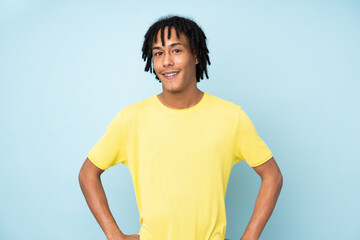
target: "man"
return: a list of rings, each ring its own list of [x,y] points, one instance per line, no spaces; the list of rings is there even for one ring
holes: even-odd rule
[[[208,78],[207,67],[210,63],[205,35],[199,26],[191,20],[175,16],[161,19],[152,25],[146,34],[142,50],[144,61],[147,61],[145,71],[154,71],[156,77],[162,84],[163,92],[123,108],[108,126],[105,133],[90,151],[79,173],[79,182],[89,207],[108,239],[175,240],[221,240],[225,239],[226,225],[225,196],[229,176],[233,165],[244,159],[261,177],[261,186],[250,221],[241,239],[246,240],[258,239],[274,208],[282,186],[282,175],[274,159],[271,151],[258,135],[252,123],[240,106],[222,99],[198,89],[197,84],[204,75]],[[126,165],[131,173],[140,215],[141,228],[138,234],[126,235],[118,227],[110,211],[101,182],[100,176],[106,169],[120,163]]]

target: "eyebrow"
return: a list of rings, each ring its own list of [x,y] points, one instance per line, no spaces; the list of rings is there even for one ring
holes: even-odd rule
[[[179,43],[173,43],[169,45],[172,47],[179,45],[184,46],[183,44]],[[155,47],[153,47],[152,50],[159,49],[161,49],[161,47],[157,46]]]

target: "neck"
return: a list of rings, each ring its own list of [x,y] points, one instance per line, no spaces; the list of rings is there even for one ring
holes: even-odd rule
[[[157,95],[158,99],[166,106],[170,108],[177,109],[184,109],[189,108],[197,104],[202,98],[204,94],[204,92],[203,92],[197,88],[195,88],[195,89],[187,91],[177,92],[170,92],[164,91],[161,93]]]

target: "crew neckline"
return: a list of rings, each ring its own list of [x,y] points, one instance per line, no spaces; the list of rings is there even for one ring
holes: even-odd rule
[[[158,94],[154,95],[154,97],[156,100],[156,101],[162,108],[168,110],[166,111],[179,112],[185,112],[190,111],[197,108],[201,105],[202,105],[205,100],[207,97],[207,92],[203,91],[201,92],[205,92],[204,93],[202,97],[198,103],[188,108],[180,109],[178,109],[170,108],[163,104],[159,99],[157,95]]]

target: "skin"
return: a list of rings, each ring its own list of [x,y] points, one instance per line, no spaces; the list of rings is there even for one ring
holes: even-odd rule
[[[104,232],[108,240],[139,240],[139,234],[126,235],[120,230],[116,223],[110,210],[104,190],[101,181],[101,175],[104,171],[96,166],[87,158],[83,164],[79,173],[79,180],[80,186],[85,198],[88,205],[92,213],[96,219],[98,223]]]
[[[258,240],[275,207],[278,198],[283,184],[283,178],[280,170],[274,158],[272,158],[257,167],[253,167],[254,171],[260,176],[261,180],[261,184],[260,188],[255,204],[252,216],[242,237],[241,236],[241,240]]]
[[[177,109],[184,109],[196,105],[201,99],[204,93],[197,88],[196,75],[196,65],[198,62],[194,53],[190,51],[188,38],[182,32],[178,39],[175,30],[171,28],[171,39],[166,39],[168,28],[165,28],[164,34],[165,46],[161,46],[160,31],[157,36],[157,43],[153,42],[153,66],[156,73],[162,83],[163,92],[157,95],[158,99],[165,105],[170,108]],[[140,239],[138,234],[125,235],[119,228],[110,210],[101,180],[101,175],[104,171],[96,166],[87,158],[83,164],[79,173],[79,183],[89,208],[104,232],[108,240],[138,240]],[[255,204],[252,216],[242,237],[241,240],[258,240],[275,207],[279,195],[282,187],[283,178],[279,168],[274,158],[271,159],[259,166],[253,168],[256,173],[261,177],[261,186]],[[167,72],[179,72],[173,79],[167,79],[163,74]]]
[[[179,38],[177,38],[175,29],[171,27],[171,38],[167,40],[168,27],[165,27],[164,34],[165,46],[163,46],[160,37],[160,31],[158,32],[156,44],[154,41],[152,53],[153,55],[153,66],[156,73],[162,83],[163,92],[157,95],[158,99],[165,105],[170,108],[177,109],[185,109],[197,104],[201,99],[204,93],[197,88],[196,75],[196,65],[198,61],[195,54],[190,50],[188,38],[185,34],[181,33]],[[166,79],[163,74],[167,72],[179,72],[173,79]]]

